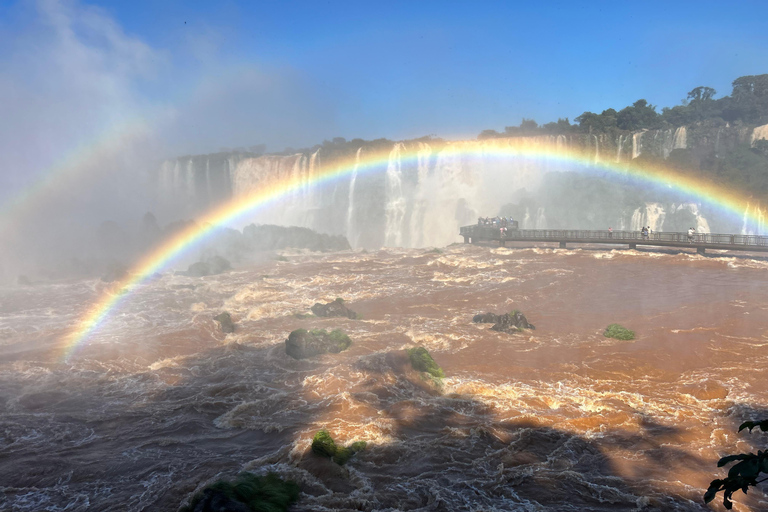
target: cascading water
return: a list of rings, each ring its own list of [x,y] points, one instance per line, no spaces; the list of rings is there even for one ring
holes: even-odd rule
[[[385,220],[386,224],[385,239],[385,245],[390,246],[401,246],[403,238],[402,224],[405,214],[407,201],[403,193],[403,183],[401,155],[401,150],[405,147],[398,142],[391,151],[386,172],[386,193],[387,201],[385,209]]]
[[[346,237],[352,247],[357,246],[357,234],[355,230],[355,198],[354,196],[357,177],[360,161],[360,156],[362,151],[362,147],[359,147],[356,153],[355,162],[350,180],[348,196],[347,218]]]
[[[325,233],[345,235],[353,247],[407,246],[411,247],[440,246],[456,241],[459,226],[476,222],[477,216],[506,215],[521,221],[521,228],[638,229],[647,224],[655,231],[685,230],[695,226],[698,231],[765,233],[767,223],[723,218],[718,212],[661,188],[630,185],[575,173],[555,155],[573,148],[587,148],[594,162],[613,154],[618,164],[646,153],[660,157],[704,140],[699,133],[691,140],[693,127],[620,134],[615,137],[588,135],[558,135],[484,141],[462,141],[436,144],[427,141],[399,142],[388,148],[389,156],[381,171],[360,173],[358,168],[370,150],[380,152],[383,147],[349,146],[341,152],[321,149],[289,156],[225,154],[185,157],[164,162],[158,170],[156,183],[159,208],[167,218],[189,218],[222,201],[290,181],[298,185],[280,201],[243,221],[308,227]],[[705,139],[723,149],[768,138],[768,125],[751,130],[719,127]],[[322,168],[339,165],[337,159],[350,166],[349,178],[326,188],[315,181]],[[484,149],[501,146],[508,155],[522,158],[498,159]],[[744,217],[755,219],[759,207],[749,207]]]

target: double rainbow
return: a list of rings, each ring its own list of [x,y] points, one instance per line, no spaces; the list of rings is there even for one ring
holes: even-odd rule
[[[64,342],[64,359],[70,357],[85,340],[108,319],[111,313],[140,285],[198,244],[218,228],[236,224],[261,209],[266,208],[305,186],[322,186],[353,174],[371,173],[388,169],[391,150],[359,154],[355,157],[334,162],[316,172],[309,183],[305,180],[291,178],[267,185],[250,194],[238,197],[207,212],[197,222],[165,241],[135,264],[126,277],[113,285],[82,316]],[[707,180],[692,177],[659,165],[635,165],[624,163],[596,161],[592,152],[559,148],[553,144],[531,143],[523,139],[498,139],[493,141],[448,143],[441,151],[462,158],[497,158],[512,162],[529,159],[543,159],[584,170],[610,176],[631,178],[650,185],[665,187],[695,201],[708,203],[747,221],[760,225],[765,222],[762,212],[753,199]],[[418,148],[407,149],[401,144],[399,154],[400,162],[415,161],[421,156]]]

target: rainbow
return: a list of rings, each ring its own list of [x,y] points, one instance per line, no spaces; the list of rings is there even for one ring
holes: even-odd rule
[[[512,161],[523,159],[545,159],[585,170],[601,172],[607,176],[624,177],[677,192],[698,201],[708,203],[740,218],[760,224],[765,222],[760,207],[750,206],[751,198],[710,181],[692,177],[659,165],[638,165],[596,161],[592,152],[569,150],[557,147],[553,144],[531,143],[525,139],[496,139],[491,141],[473,141],[446,143],[440,152],[462,158],[496,158]],[[128,273],[127,277],[112,285],[82,316],[64,341],[63,359],[69,358],[84,341],[107,320],[110,315],[136,288],[201,242],[218,228],[236,224],[261,209],[266,208],[308,184],[300,179],[292,178],[264,186],[250,194],[238,197],[207,212],[195,223],[164,242],[142,258]],[[320,186],[331,183],[354,173],[370,173],[387,169],[392,150],[371,152],[331,163],[314,175],[310,184]],[[408,149],[403,143],[396,146],[401,161],[417,161],[425,155],[418,147]]]

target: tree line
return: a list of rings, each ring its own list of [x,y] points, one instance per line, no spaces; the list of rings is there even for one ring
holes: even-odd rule
[[[502,133],[491,129],[484,130],[478,135],[478,139],[540,135],[611,133],[622,131],[632,131],[674,128],[709,120],[724,124],[762,125],[768,123],[768,74],[739,77],[733,81],[731,95],[715,99],[717,91],[711,87],[699,86],[690,91],[680,105],[662,108],[660,113],[656,111],[657,107],[648,103],[644,98],[618,111],[612,108],[606,109],[599,114],[587,111],[574,119],[573,125],[568,118],[560,118],[556,121],[540,125],[535,120],[523,118],[519,126],[507,126]]]

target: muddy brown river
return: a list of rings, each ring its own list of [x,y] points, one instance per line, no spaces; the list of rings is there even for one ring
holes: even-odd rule
[[[766,447],[766,434],[735,432],[742,420],[768,418],[768,258],[747,254],[698,255],[685,251],[617,250],[596,246],[567,250],[519,246],[503,248],[456,245],[439,250],[391,249],[375,252],[287,253],[288,261],[271,261],[216,276],[194,278],[167,273],[138,288],[65,363],[61,357],[61,341],[79,317],[110,285],[92,279],[0,288],[0,511],[175,510],[207,482],[246,470],[262,473],[273,471],[300,484],[302,492],[294,510],[445,511],[722,510],[720,502],[706,507],[701,499],[710,480],[726,475],[716,464],[719,456]],[[302,328],[344,329],[354,341],[349,351],[296,361],[285,354],[284,341],[291,330]],[[313,434],[324,427],[340,442],[367,441],[369,446],[338,471],[306,463],[306,456]],[[537,329],[518,334],[500,333],[470,321],[476,313],[521,310]],[[409,367],[405,348],[425,346],[447,374],[441,386],[436,386]],[[316,302],[342,297],[363,319],[301,317]],[[768,496],[755,490],[736,496],[735,511],[768,509]],[[609,340],[601,334],[613,322],[636,331],[634,341]],[[212,316],[229,310],[238,330],[224,336]]]

